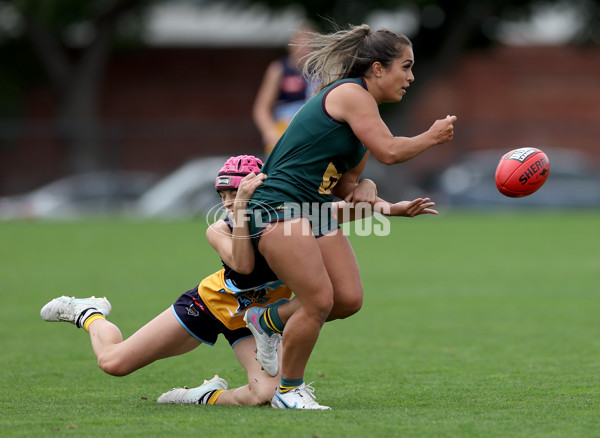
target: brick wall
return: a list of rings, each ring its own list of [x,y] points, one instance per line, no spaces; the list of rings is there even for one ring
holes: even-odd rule
[[[113,165],[125,169],[148,170],[165,174],[192,157],[217,154],[262,153],[260,137],[250,118],[251,106],[267,63],[281,53],[271,49],[157,49],[112,59],[107,72],[101,103],[101,113],[104,132],[103,144]],[[574,148],[588,152],[592,162],[600,167],[600,149],[597,144],[600,133],[600,48],[537,47],[533,48],[500,47],[489,51],[465,55],[453,67],[425,86],[414,108],[409,125],[416,133],[428,128],[434,119],[451,113],[458,115],[455,141],[416,158],[405,168],[409,174],[432,174],[459,158],[464,151],[489,148],[508,149],[525,146]],[[0,195],[27,190],[60,176],[65,172],[65,155],[50,124],[40,123],[33,129],[23,129],[0,144]],[[55,105],[48,90],[38,89],[31,92],[28,104],[30,118],[37,120],[47,120]]]
[[[106,73],[100,110],[103,133],[102,146],[108,163],[112,166],[129,170],[146,170],[163,174],[171,171],[186,161],[196,156],[262,152],[260,136],[251,119],[251,107],[265,69],[270,61],[281,55],[280,51],[272,49],[225,49],[191,48],[187,49],[158,49],[112,58]],[[55,127],[49,120],[55,109],[55,103],[49,89],[31,89],[27,103],[29,120],[9,130],[11,138],[0,141],[0,195],[15,193],[33,188],[63,175],[66,171],[66,152],[60,144]]]

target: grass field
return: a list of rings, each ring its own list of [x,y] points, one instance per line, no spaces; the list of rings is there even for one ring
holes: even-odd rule
[[[40,437],[51,436],[142,437],[168,436],[241,437],[585,437],[600,435],[600,212],[491,214],[451,212],[440,216],[393,220],[390,237],[351,237],[361,268],[365,289],[365,306],[355,317],[325,325],[305,377],[314,383],[318,400],[334,409],[329,412],[289,412],[265,408],[157,405],[156,397],[173,386],[196,385],[217,373],[235,386],[245,384],[244,374],[223,337],[214,348],[203,346],[188,355],[160,361],[127,377],[117,378],[104,374],[97,366],[86,333],[66,323],[44,323],[39,316],[40,307],[59,294],[106,295],[114,305],[111,317],[126,337],[173,302],[182,293],[219,267],[217,258],[205,241],[203,221],[165,223],[101,222],[57,223],[0,223],[0,437]]]

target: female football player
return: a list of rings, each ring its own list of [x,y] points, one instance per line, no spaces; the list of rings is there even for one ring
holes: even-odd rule
[[[412,44],[406,36],[385,30],[372,31],[367,24],[325,35],[314,34],[303,64],[304,74],[312,83],[319,84],[318,93],[299,110],[269,156],[262,171],[269,176],[255,191],[249,204],[250,231],[256,246],[278,277],[293,290],[300,306],[285,324],[271,317],[266,308],[246,319],[254,334],[266,330],[283,332],[282,374],[280,386],[272,401],[274,408],[328,408],[312,402],[308,407],[303,402],[313,397],[304,384],[305,369],[324,322],[335,312],[338,318],[352,315],[362,307],[363,291],[357,262],[349,241],[342,233],[336,232],[335,218],[316,214],[336,196],[342,199],[357,201],[356,190],[369,153],[384,164],[401,163],[453,138],[454,115],[438,120],[425,132],[414,137],[399,137],[392,134],[380,116],[378,105],[384,102],[399,102],[415,79],[412,70],[414,62]],[[291,304],[280,305],[282,313]],[[257,338],[260,359],[262,345]]]

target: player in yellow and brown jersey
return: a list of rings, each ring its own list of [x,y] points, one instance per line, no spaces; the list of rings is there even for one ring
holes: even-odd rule
[[[221,333],[232,346],[238,360],[248,374],[248,385],[230,390],[225,380],[216,376],[197,388],[189,389],[179,388],[166,393],[157,400],[162,403],[179,403],[256,405],[268,402],[275,392],[279,379],[264,372],[255,358],[255,340],[242,319],[244,310],[252,306],[263,306],[291,296],[291,291],[277,279],[261,256],[255,257],[245,222],[236,223],[234,215],[240,206],[244,211],[246,203],[257,186],[261,184],[264,176],[256,176],[263,163],[253,156],[230,157],[220,171],[215,184],[227,213],[225,219],[218,221],[207,229],[207,238],[220,255],[224,268],[207,277],[196,287],[182,294],[174,304],[125,340],[117,326],[106,319],[112,308],[107,298],[90,298],[80,299],[65,296],[54,299],[42,308],[41,315],[45,321],[68,321],[89,332],[92,345],[100,368],[108,374],[119,376],[127,375],[159,359],[187,353],[203,343],[213,345]]]

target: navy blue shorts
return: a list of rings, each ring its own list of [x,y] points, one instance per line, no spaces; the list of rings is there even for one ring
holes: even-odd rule
[[[187,332],[199,341],[212,346],[216,343],[219,333],[223,334],[231,346],[241,339],[252,336],[250,330],[244,327],[236,330],[230,330],[213,315],[208,309],[199,296],[197,287],[181,295],[178,299],[171,307],[176,318]]]

